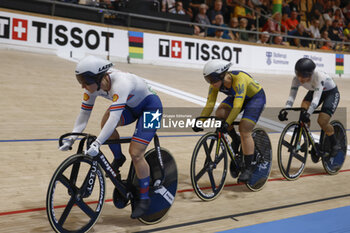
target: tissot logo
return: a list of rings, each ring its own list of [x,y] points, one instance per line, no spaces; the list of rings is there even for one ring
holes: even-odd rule
[[[114,38],[114,33],[108,31],[104,31],[93,28],[82,27],[78,26],[72,27],[72,24],[65,24],[58,21],[50,21],[51,23],[45,22],[45,20],[31,20],[12,17],[8,17],[0,16],[0,38],[12,40],[16,40],[25,41],[31,43],[46,45],[71,46],[77,48],[86,47],[91,50],[102,49],[109,51],[111,39]],[[104,48],[100,47],[104,46]]]
[[[170,45],[170,40],[160,39],[159,42],[159,56],[162,57],[169,57],[170,53],[172,58],[181,58],[182,56],[182,42],[180,41],[171,40],[171,44]],[[170,52],[171,50],[171,54]]]
[[[191,60],[197,60],[207,61],[211,59],[220,59],[232,62],[239,65],[239,58],[242,51],[242,47],[236,47],[224,45],[221,46],[213,44],[202,43],[198,43],[186,41],[159,39],[159,57],[177,58]]]
[[[27,41],[28,27],[28,22],[29,21],[16,18],[13,18],[12,35],[12,39],[17,40]]]
[[[0,17],[0,38],[7,38],[7,40],[10,36],[10,18],[6,17]]]

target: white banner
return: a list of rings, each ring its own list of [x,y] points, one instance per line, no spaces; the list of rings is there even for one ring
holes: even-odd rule
[[[122,30],[71,22],[31,16],[9,13],[0,11],[0,43],[49,49],[76,52],[81,53],[83,52],[93,54],[106,56],[112,52],[120,57],[126,58],[128,55],[128,50],[127,31]]]
[[[125,62],[130,58],[132,62],[160,65],[166,65],[184,67],[202,68],[206,61],[213,59],[221,59],[233,62],[233,69],[241,69],[253,73],[276,74],[294,74],[294,63],[301,57],[308,57],[315,61],[317,67],[335,77],[341,72],[343,77],[350,77],[350,55],[299,50],[294,50],[290,47],[285,49],[267,46],[249,45],[212,40],[198,39],[191,37],[173,36],[158,34],[127,31],[113,28],[46,18],[31,16],[23,14],[17,14],[0,11],[0,44],[5,45],[21,46],[27,48],[38,48],[52,50],[64,56],[82,56],[86,54],[93,54],[103,56],[109,55],[112,59]]]

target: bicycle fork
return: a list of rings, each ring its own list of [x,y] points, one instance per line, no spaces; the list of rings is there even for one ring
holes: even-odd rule
[[[81,194],[83,198],[89,197],[91,194],[93,190],[96,179],[97,165],[97,161],[93,161],[93,162],[85,179],[83,183],[82,190],[82,194]]]

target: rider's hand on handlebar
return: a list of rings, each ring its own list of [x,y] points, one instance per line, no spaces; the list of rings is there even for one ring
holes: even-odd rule
[[[196,126],[192,127],[192,129],[194,132],[198,132],[203,131],[203,128],[200,128],[195,125]]]
[[[89,148],[85,153],[87,155],[94,156],[98,155],[100,146],[101,146],[101,144],[97,139],[92,143],[91,144]]]
[[[226,122],[222,122],[221,126],[218,130],[223,133],[224,133],[228,132],[229,124],[225,121]]]
[[[281,121],[285,121],[289,119],[287,117],[288,113],[288,112],[284,110],[280,112],[278,116],[278,119]]]
[[[73,143],[74,145],[74,140],[73,138],[70,138],[66,139],[63,143],[63,145],[59,147],[59,150],[64,151],[71,150],[72,148]]]
[[[300,118],[301,121],[307,124],[308,123],[310,122],[310,114],[306,111],[305,111],[301,113]]]

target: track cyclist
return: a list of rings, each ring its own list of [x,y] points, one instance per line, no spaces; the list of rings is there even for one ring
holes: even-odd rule
[[[230,62],[218,60],[211,60],[206,63],[203,69],[203,74],[206,81],[210,84],[208,96],[206,104],[200,116],[208,117],[212,113],[217,99],[218,92],[221,92],[227,95],[216,111],[216,117],[227,120],[223,123],[219,131],[226,132],[231,136],[234,141],[235,136],[233,126],[231,125],[241,111],[244,111],[239,126],[240,137],[245,165],[243,171],[238,178],[238,182],[247,182],[250,180],[256,164],[255,160],[256,156],[255,152],[254,143],[251,133],[263,110],[266,103],[266,99],[264,91],[260,84],[255,81],[247,72],[236,70],[228,71],[231,66]],[[194,127],[193,130],[199,132],[198,128]]]
[[[295,65],[295,76],[292,81],[290,93],[285,107],[287,108],[292,107],[299,87],[302,86],[308,90],[308,91],[301,104],[301,108],[305,109],[301,114],[301,121],[308,124],[310,123],[310,116],[319,105],[323,104],[321,108],[321,112],[318,117],[318,123],[323,130],[330,139],[331,145],[331,156],[334,157],[341,148],[340,144],[338,143],[335,135],[333,126],[329,123],[332,116],[335,112],[340,99],[340,95],[337,86],[332,78],[326,73],[322,71],[315,70],[316,65],[310,58],[300,58]],[[287,119],[287,113],[286,111],[279,114],[278,118],[282,121]]]
[[[139,218],[148,210],[150,203],[149,195],[148,195],[150,175],[150,168],[144,157],[144,153],[148,144],[156,133],[156,129],[143,130],[143,113],[152,111],[157,113],[155,117],[159,119],[162,113],[162,104],[159,98],[147,85],[143,79],[135,75],[110,68],[114,65],[107,60],[93,56],[87,56],[78,63],[75,71],[77,79],[81,86],[84,90],[83,99],[80,112],[77,118],[72,132],[82,133],[86,127],[97,96],[101,96],[113,102],[105,113],[101,121],[102,130],[97,138],[86,152],[89,156],[94,156],[98,155],[100,146],[108,139],[120,139],[116,127],[130,124],[137,120],[136,127],[130,145],[129,150],[140,186],[140,198],[131,214],[131,218]],[[122,153],[120,144],[110,144],[109,146],[114,156],[112,164],[113,169],[118,172],[125,161],[125,157]],[[63,151],[68,150],[72,145],[76,138],[72,137],[67,140],[64,143],[59,149]]]

